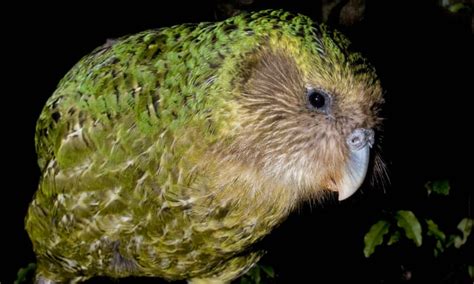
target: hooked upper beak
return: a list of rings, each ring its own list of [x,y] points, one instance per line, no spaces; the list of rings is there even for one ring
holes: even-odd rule
[[[339,194],[338,198],[340,201],[346,199],[355,193],[365,179],[368,167],[370,155],[370,149],[374,142],[374,131],[370,129],[357,128],[347,137],[346,143],[349,149],[349,158],[345,166],[343,177],[338,190]]]

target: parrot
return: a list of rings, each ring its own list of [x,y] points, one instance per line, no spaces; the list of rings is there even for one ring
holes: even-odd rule
[[[25,224],[37,261],[35,283],[78,283],[97,276],[119,278],[134,276],[162,278],[169,281],[184,280],[190,283],[229,283],[253,267],[265,253],[254,245],[286,219],[299,205],[313,201],[319,202],[337,193],[340,201],[354,194],[364,181],[369,167],[375,132],[381,125],[380,111],[383,101],[381,84],[375,70],[360,53],[351,51],[349,40],[339,32],[302,15],[280,10],[261,10],[237,15],[219,22],[184,24],[150,30],[108,41],[80,60],[61,80],[39,115],[35,132],[35,147],[41,173],[38,188],[28,208]]]

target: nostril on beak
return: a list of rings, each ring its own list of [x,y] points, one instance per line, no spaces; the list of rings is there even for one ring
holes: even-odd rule
[[[353,131],[348,137],[346,142],[351,150],[356,151],[364,147],[368,144],[371,147],[374,141],[374,131],[370,129],[358,128]]]
[[[360,136],[356,136],[351,139],[351,144],[356,144],[360,142],[361,138]]]

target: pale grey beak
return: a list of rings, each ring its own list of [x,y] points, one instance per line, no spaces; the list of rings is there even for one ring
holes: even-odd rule
[[[350,156],[346,166],[343,178],[339,188],[339,200],[343,200],[353,195],[364,181],[368,167],[370,155],[370,149],[374,142],[374,131],[370,129],[357,128],[348,137],[346,141],[350,152]]]

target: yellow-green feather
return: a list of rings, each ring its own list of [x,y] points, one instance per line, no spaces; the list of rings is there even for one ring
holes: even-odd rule
[[[257,252],[241,254],[284,219],[293,206],[291,192],[271,184],[264,185],[276,193],[271,198],[248,194],[258,182],[250,183],[244,179],[232,179],[232,171],[237,176],[246,170],[238,166],[226,168],[222,174],[219,162],[208,154],[219,143],[231,142],[233,129],[238,126],[238,110],[233,99],[238,95],[237,80],[247,58],[264,45],[286,49],[295,55],[304,53],[300,48],[315,54],[318,62],[305,62],[303,54],[295,60],[309,73],[311,63],[322,70],[333,64],[335,68],[342,68],[339,63],[346,60],[351,72],[360,66],[371,79],[371,68],[353,63],[360,59],[346,55],[346,43],[327,33],[324,28],[318,29],[309,18],[280,11],[264,11],[256,13],[240,15],[222,22],[179,26],[143,32],[108,43],[84,58],[62,79],[56,91],[48,101],[37,123],[36,144],[42,178],[26,219],[26,226],[38,258],[38,272],[41,276],[58,281],[86,279],[95,275],[122,277],[130,275],[154,276],[172,279],[217,277],[228,281],[248,269],[261,255]],[[230,197],[229,192],[242,192],[241,198]]]

